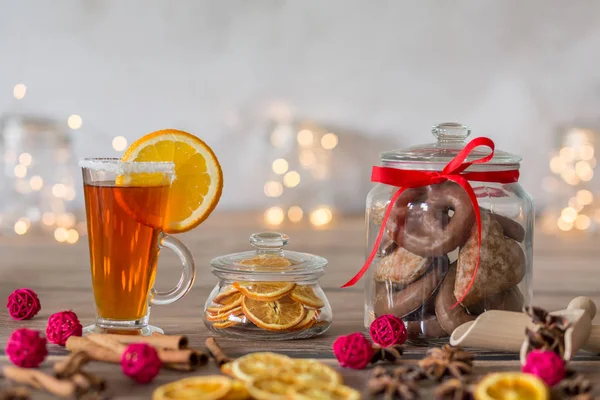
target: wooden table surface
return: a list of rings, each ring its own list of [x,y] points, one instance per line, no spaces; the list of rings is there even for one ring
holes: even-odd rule
[[[0,312],[0,342],[5,343],[11,332],[20,327],[44,330],[50,314],[72,308],[85,326],[95,320],[86,237],[74,245],[59,244],[47,238],[25,236],[0,239],[0,299],[4,299],[16,288],[29,287],[38,292],[43,309],[32,321],[13,321],[6,311]],[[254,351],[271,350],[299,357],[314,357],[336,366],[331,349],[332,342],[339,335],[363,330],[363,293],[361,285],[346,289],[338,288],[361,267],[364,256],[364,217],[344,217],[328,230],[312,231],[306,225],[280,228],[291,237],[289,249],[319,254],[329,260],[328,272],[320,281],[332,305],[334,321],[330,330],[321,337],[307,340],[280,342],[261,342],[216,338],[226,352],[234,356]],[[191,249],[197,264],[198,273],[195,287],[182,301],[168,306],[157,306],[152,309],[151,322],[161,327],[169,334],[183,334],[188,335],[192,346],[201,347],[209,334],[202,321],[203,304],[216,281],[210,270],[210,260],[216,256],[249,249],[248,238],[251,233],[264,230],[259,215],[241,213],[215,214],[194,231],[179,236]],[[534,269],[534,304],[553,310],[565,308],[572,297],[587,295],[600,305],[600,275],[597,270],[600,251],[597,238],[583,236],[560,238],[536,235]],[[137,385],[123,376],[117,366],[93,362],[87,369],[106,377],[115,399],[148,399],[156,386],[190,375],[219,373],[213,363],[193,373],[163,371],[150,385]],[[519,370],[517,354],[478,352],[475,365],[476,375],[482,375],[494,371]],[[175,284],[179,276],[178,261],[166,250],[161,255],[156,287],[162,291]],[[594,394],[600,396],[600,357],[581,352],[569,366],[586,374],[595,384]],[[363,391],[369,372],[339,369],[348,385]],[[49,345],[50,356],[41,368],[49,369],[55,360],[64,357],[66,350],[54,345]],[[407,347],[406,358],[413,362],[423,357],[426,348]],[[0,358],[2,364],[8,363],[2,347]],[[37,392],[33,398],[50,398]],[[423,398],[431,397],[430,391],[424,390]]]

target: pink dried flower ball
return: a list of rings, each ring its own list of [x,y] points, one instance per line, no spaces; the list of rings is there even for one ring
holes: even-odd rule
[[[43,362],[47,355],[46,342],[46,338],[40,337],[40,333],[38,331],[22,328],[14,331],[8,339],[5,351],[11,362],[20,367],[27,368],[34,368],[38,366]]]
[[[522,372],[532,374],[540,378],[549,386],[553,386],[560,382],[566,375],[565,363],[562,358],[552,351],[538,350],[533,350],[528,355],[525,364],[522,369]]]

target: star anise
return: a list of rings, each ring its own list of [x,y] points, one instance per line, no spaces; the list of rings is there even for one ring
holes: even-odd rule
[[[367,384],[368,392],[372,395],[383,394],[383,400],[390,400],[397,399],[404,400],[415,400],[419,398],[418,387],[414,381],[405,379],[401,377],[392,375],[384,367],[375,367]]]
[[[434,392],[434,395],[437,400],[473,400],[473,385],[468,384],[467,382],[461,379],[452,378],[437,386]]]
[[[569,370],[566,377],[556,386],[556,389],[568,398],[573,399],[582,400],[587,398],[592,399],[591,391],[593,386],[590,381],[581,374],[576,373],[575,371]]]
[[[399,345],[395,345],[381,348],[377,347],[374,348],[374,354],[371,361],[373,363],[380,361],[387,361],[391,363],[396,363],[400,361],[402,357],[403,353],[403,348]]]
[[[419,366],[428,378],[437,381],[442,380],[444,377],[449,376],[459,379],[463,376],[472,373],[473,354],[458,347],[453,347],[449,345],[445,345],[440,348],[433,348],[427,351],[426,357],[419,362]]]
[[[562,357],[564,354],[564,335],[570,324],[566,318],[549,314],[546,310],[538,307],[525,307],[524,312],[532,318],[532,322],[537,325],[537,329],[533,330],[526,328],[526,333],[529,343],[529,350],[537,349],[548,350],[552,351]]]

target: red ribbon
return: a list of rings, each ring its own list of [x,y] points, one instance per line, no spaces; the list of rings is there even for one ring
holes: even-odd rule
[[[393,206],[398,198],[405,189],[437,184],[447,181],[452,181],[460,185],[468,195],[474,210],[478,231],[478,257],[474,272],[466,291],[453,307],[462,302],[473,285],[480,263],[481,233],[481,218],[477,198],[469,181],[493,182],[498,183],[513,183],[518,181],[519,175],[519,170],[475,172],[463,172],[473,164],[484,164],[491,160],[494,154],[495,144],[490,138],[480,137],[472,140],[440,171],[407,170],[377,166],[373,166],[371,181],[398,187],[400,188],[392,197],[386,209],[379,232],[372,250],[361,270],[341,288],[352,286],[357,283],[366,272],[373,261],[385,232],[386,224]],[[478,146],[486,146],[492,151],[487,156],[467,162],[465,161],[471,152]]]

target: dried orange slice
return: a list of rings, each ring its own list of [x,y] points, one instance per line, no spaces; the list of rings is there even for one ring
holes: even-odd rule
[[[245,382],[249,382],[256,378],[274,373],[278,369],[293,362],[288,356],[270,352],[255,352],[238,358],[227,364],[230,364],[229,368],[232,376]]]
[[[504,372],[502,373],[492,373],[483,378],[477,385],[474,392],[474,396],[476,400],[511,400],[515,399],[524,400],[548,400],[550,397],[548,388],[544,382],[536,376],[529,374],[517,372]]]
[[[287,296],[280,299],[272,301],[259,301],[244,297],[242,303],[242,309],[245,316],[257,326],[266,330],[275,331],[282,331],[290,329],[304,319],[306,312],[303,306],[299,303]]]
[[[232,362],[226,362],[228,363],[224,363],[220,368],[221,372],[226,375],[234,378],[236,377],[233,374],[231,367]]]
[[[237,325],[238,323],[237,321],[227,320],[220,322],[216,322],[212,324],[212,328],[213,327],[217,329],[222,329],[229,328],[229,327]]]
[[[238,292],[233,294],[226,299],[224,301],[221,306],[211,306],[207,307],[206,311],[212,313],[212,314],[223,313],[241,305],[242,300],[242,296],[240,292]]]
[[[298,331],[307,329],[311,327],[315,324],[319,314],[317,310],[313,309],[307,309],[306,312],[304,319],[294,326],[289,329],[291,331]]]
[[[316,295],[314,289],[309,285],[296,285],[290,294],[290,297],[296,301],[301,303],[309,307],[320,308],[324,306],[324,302]]]
[[[229,304],[231,296],[232,297],[236,298],[236,295],[240,292],[232,285],[228,285],[222,288],[221,287],[219,294],[215,296],[213,300],[212,301],[217,304],[221,304],[224,305]]]
[[[251,266],[274,267],[284,267],[291,266],[292,262],[288,259],[284,257],[276,255],[259,255],[252,258],[239,261],[238,264],[246,266]]]
[[[223,397],[219,400],[244,400],[249,399],[250,395],[246,387],[245,383],[239,380],[233,380],[231,390]]]
[[[238,317],[243,315],[243,310],[241,306],[238,306],[234,308],[221,313],[215,313],[207,312],[205,313],[206,319],[211,322],[222,322],[228,320],[233,316]]]
[[[331,387],[325,384],[314,382],[309,384],[300,384],[289,387],[287,392],[288,396],[287,399],[292,400],[361,400],[361,394],[356,390],[344,385],[339,385]]]
[[[282,376],[289,380],[293,380],[297,384],[305,384],[320,383],[330,387],[334,387],[342,383],[342,376],[332,368],[324,364],[313,359],[293,359],[292,364],[282,367],[277,373],[278,376]]]
[[[269,301],[276,300],[283,297],[294,289],[296,284],[292,282],[234,282],[232,285],[248,298],[261,301]]]
[[[189,133],[172,129],[154,132],[144,136],[131,144],[122,157],[122,161],[129,162],[173,162],[175,166],[175,176],[169,191],[167,218],[164,229],[168,233],[177,233],[191,230],[205,220],[215,208],[221,196],[223,184],[223,177],[220,164],[211,148],[204,141]],[[152,174],[131,175],[128,182],[120,182],[129,186],[140,186],[155,185],[156,176]]]
[[[287,376],[275,375],[269,376],[262,376],[252,380],[248,386],[248,390],[253,399],[260,400],[287,400],[288,398],[287,392],[290,385],[294,384],[294,381]]]
[[[152,400],[179,400],[190,399],[217,400],[228,394],[232,387],[232,382],[230,378],[217,375],[212,375],[208,376],[203,376],[186,378],[158,387],[153,393]]]

